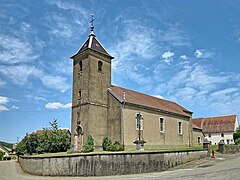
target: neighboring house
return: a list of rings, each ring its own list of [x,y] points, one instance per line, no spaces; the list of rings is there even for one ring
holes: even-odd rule
[[[193,130],[193,145],[202,145],[204,139],[204,135],[201,127],[200,127],[195,124],[194,125],[194,121],[192,124]]]
[[[1,150],[4,154],[4,156],[8,156],[14,154],[14,153],[13,149],[11,149],[2,145],[1,143],[0,145],[0,152]]]
[[[204,134],[206,139],[212,143],[210,144],[217,144],[221,141],[219,140],[223,140],[225,144],[234,144],[233,135],[234,132],[236,132],[238,125],[238,119],[237,115],[229,115],[225,116],[221,116],[204,118],[197,118],[193,119],[193,124],[194,124],[201,128]]]
[[[88,134],[93,136],[96,147],[101,147],[102,143],[104,137],[109,137],[113,142],[118,141],[123,144],[128,148],[135,146],[133,142],[138,138],[139,128],[142,136],[146,142],[146,146],[150,148],[169,146],[189,146],[193,144],[192,112],[174,102],[161,99],[138,92],[112,85],[111,82],[111,63],[113,58],[103,47],[97,39],[93,31],[94,27],[92,25],[90,34],[88,38],[77,53],[71,57],[73,60],[73,74],[72,115],[71,130],[72,134],[71,139],[72,145],[81,144],[81,141],[86,142]],[[137,116],[141,116],[140,122],[137,122]],[[81,151],[81,146],[77,148]]]

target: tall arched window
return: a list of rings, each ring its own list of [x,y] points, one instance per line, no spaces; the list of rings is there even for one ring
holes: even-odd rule
[[[160,132],[164,132],[165,130],[165,122],[163,118],[160,118],[159,121],[159,127],[160,125],[159,129],[160,127]]]
[[[103,63],[102,61],[98,61],[98,71],[102,71],[102,67]]]

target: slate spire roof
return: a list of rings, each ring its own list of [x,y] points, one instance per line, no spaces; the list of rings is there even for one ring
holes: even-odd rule
[[[91,26],[90,34],[89,34],[88,38],[84,43],[76,54],[71,57],[72,58],[74,58],[76,55],[81,53],[89,49],[90,49],[97,52],[101,53],[113,59],[113,58],[106,50],[103,46],[98,40],[96,37],[96,35],[94,33],[94,29],[93,22],[92,22],[94,19],[90,22],[92,23]]]
[[[172,113],[180,115],[187,117],[191,117],[192,113],[192,112],[186,109],[180,105],[174,102],[166,100],[160,99],[156,97],[145,94],[131,90],[116,86],[112,86],[111,88],[108,88],[108,92],[110,92],[119,102],[124,103],[140,106],[144,107],[145,108],[150,108],[154,110],[161,111],[167,113],[172,114]]]
[[[229,115],[225,116],[210,117],[204,118],[193,118],[192,120],[193,124],[194,124],[199,127],[202,128],[203,133],[220,133],[229,132],[233,132],[236,130],[236,126],[238,126],[238,122],[237,115]]]

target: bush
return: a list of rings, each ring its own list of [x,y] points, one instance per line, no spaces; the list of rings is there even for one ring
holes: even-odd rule
[[[67,130],[44,130],[42,133],[38,134],[33,134],[35,133],[26,136],[16,147],[16,154],[19,155],[37,153],[41,154],[45,152],[55,153],[56,152],[63,152],[67,151],[70,147],[70,136]]]
[[[111,151],[123,151],[124,150],[123,145],[121,145],[119,141],[115,141],[112,145],[111,143],[110,150]]]
[[[2,161],[4,154],[1,150],[0,153],[0,161]]]
[[[237,145],[240,144],[240,138],[239,138],[235,140],[235,144]]]
[[[84,147],[84,151],[82,152],[87,153],[95,151],[94,150],[94,140],[92,136],[90,135],[88,135],[87,140],[87,141]]]
[[[112,144],[111,140],[107,137],[106,136],[103,140],[102,145],[103,150],[106,151],[123,151],[124,149],[123,145],[121,145],[119,141],[116,141]]]
[[[111,140],[107,137],[104,137],[102,144],[103,151],[109,151],[110,149],[111,144],[112,144]]]
[[[236,130],[238,131],[234,133],[233,136],[234,142],[238,139],[240,138],[240,130]]]

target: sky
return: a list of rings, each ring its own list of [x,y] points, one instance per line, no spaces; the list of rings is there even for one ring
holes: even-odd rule
[[[0,7],[0,140],[15,143],[27,134],[49,126],[49,122],[56,118],[61,128],[71,128],[72,61],[70,57],[76,53],[88,37],[90,30],[91,13],[95,15],[94,32],[98,39],[105,48],[115,58],[112,62],[112,84],[176,102],[193,112],[193,117],[206,117],[233,114],[240,116],[240,18],[240,1],[208,0],[122,0],[68,0],[43,0],[39,1],[31,0],[20,1],[16,0],[0,0]]]

